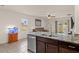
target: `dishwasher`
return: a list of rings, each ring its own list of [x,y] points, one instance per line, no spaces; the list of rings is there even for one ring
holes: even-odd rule
[[[32,35],[29,35],[27,36],[28,40],[28,50],[32,52],[36,53],[36,36]]]

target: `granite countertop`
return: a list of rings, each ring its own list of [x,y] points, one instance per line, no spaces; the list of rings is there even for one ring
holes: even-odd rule
[[[79,40],[78,37],[77,37],[70,35],[64,35],[66,36],[62,35],[56,36],[51,36],[51,37],[47,35],[43,35],[39,33],[28,33],[35,36],[38,36],[46,38],[54,39],[67,42],[78,44],[79,44]]]

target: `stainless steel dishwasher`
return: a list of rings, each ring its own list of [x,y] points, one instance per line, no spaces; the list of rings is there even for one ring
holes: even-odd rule
[[[28,50],[35,53],[36,51],[36,36],[32,35],[28,35],[27,39],[28,37],[28,43],[27,41],[28,45]]]

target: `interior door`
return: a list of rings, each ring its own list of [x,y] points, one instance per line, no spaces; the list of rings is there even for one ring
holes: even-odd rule
[[[45,53],[45,42],[43,42],[38,40],[37,43],[37,53]]]
[[[46,53],[58,53],[58,46],[51,44],[46,44]]]

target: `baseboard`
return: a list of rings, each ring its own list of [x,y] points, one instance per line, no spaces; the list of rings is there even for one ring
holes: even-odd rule
[[[9,42],[6,41],[4,42],[0,42],[0,44],[5,44]]]
[[[21,40],[26,39],[28,38],[20,38],[22,39],[18,39]]]

